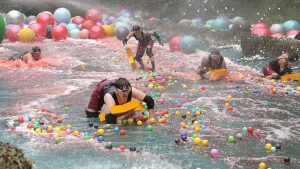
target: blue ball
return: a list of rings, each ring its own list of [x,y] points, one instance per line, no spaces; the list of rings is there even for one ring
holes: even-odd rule
[[[202,130],[206,129],[206,126],[204,125],[203,124],[201,128]]]
[[[117,29],[120,27],[122,27],[127,28],[125,30],[131,31],[131,25],[127,23],[123,22],[116,22],[114,23],[115,33],[117,33]]]
[[[100,142],[104,141],[104,136],[98,136],[98,142]]]
[[[53,15],[54,17],[55,22],[59,24],[62,23],[69,23],[69,22],[71,19],[71,14],[69,10],[65,8],[58,8],[54,13]]]
[[[225,20],[227,19],[221,18],[214,20],[212,24],[212,28],[214,29],[218,29],[229,30],[229,25],[227,21]]]
[[[179,47],[182,52],[187,54],[195,52],[196,48],[197,50],[198,43],[196,39],[197,38],[195,38],[191,36],[186,36],[184,37],[180,40]]]
[[[68,32],[70,33],[73,29],[77,29],[80,30],[80,29],[79,25],[72,23],[71,23],[67,25]]]
[[[119,127],[115,127],[114,130],[115,132],[119,132]]]
[[[121,16],[132,18],[134,17],[134,13],[133,13],[129,11],[124,11],[126,12],[121,13]]]
[[[297,21],[293,20],[289,20],[283,23],[283,27],[285,28],[286,32],[287,32],[294,29],[300,29],[300,23]]]
[[[85,132],[84,135],[85,136],[89,136],[89,132]]]

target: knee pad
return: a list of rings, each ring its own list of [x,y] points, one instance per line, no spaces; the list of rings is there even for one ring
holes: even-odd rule
[[[142,56],[137,55],[136,57],[135,55],[135,60],[139,62],[142,61]]]
[[[146,50],[146,54],[150,57],[154,56],[153,55],[152,50],[152,48],[147,48]]]

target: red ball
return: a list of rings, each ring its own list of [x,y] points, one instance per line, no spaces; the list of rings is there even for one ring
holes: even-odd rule
[[[48,128],[47,131],[47,133],[52,133],[53,131],[53,129],[52,128]]]
[[[271,35],[272,37],[282,39],[280,38],[286,37],[282,34],[280,33],[276,33]]]
[[[41,41],[45,39],[46,38],[47,30],[46,32],[46,27],[43,25],[39,23],[35,23],[29,26],[29,28],[33,30],[35,33],[35,41]]]
[[[144,121],[144,116],[143,115],[139,115],[137,118],[139,119],[137,120]]]
[[[259,28],[252,29],[251,34],[253,34],[259,36],[271,36],[272,34],[272,32],[268,29],[270,28],[266,28],[258,27]]]
[[[65,40],[68,36],[68,31],[66,27],[62,25],[58,25],[54,27],[53,27],[51,31],[52,37],[56,40]]]
[[[52,15],[48,13],[42,13],[38,15],[36,19],[37,23],[39,23],[45,27],[49,25],[54,25],[54,19],[53,15]]]
[[[97,25],[95,21],[91,20],[86,20],[82,23],[81,28],[81,30],[85,29],[89,30],[90,28]]]
[[[33,126],[30,122],[27,126],[27,129],[29,129],[33,128]]]
[[[171,52],[180,51],[180,46],[179,48],[180,41],[182,38],[182,36],[176,36],[172,38],[169,42],[169,48]]]
[[[16,126],[12,126],[10,127],[11,131],[15,131],[16,130]]]
[[[125,135],[126,133],[126,131],[124,130],[120,130],[119,134],[120,132],[120,135]]]
[[[121,145],[120,148],[121,151],[124,151],[126,147],[123,145]]]
[[[98,25],[94,26],[89,29],[90,32],[89,37],[90,35],[90,39],[101,39],[105,38],[105,30],[100,26],[96,26]]]
[[[83,23],[84,23],[85,20],[86,19],[80,16],[77,16],[72,19],[72,23],[79,25]]]
[[[23,116],[18,116],[18,121],[20,124],[24,122],[24,120]]]
[[[249,134],[253,134],[254,130],[255,129],[251,126],[247,128],[247,130]]]
[[[269,27],[266,23],[260,22],[258,23],[256,23],[256,24],[252,26],[252,30],[256,29],[257,28],[265,28],[269,29]]]
[[[233,110],[233,106],[228,106],[228,110],[231,111]]]
[[[18,36],[19,32],[22,28],[22,26],[20,25],[11,25],[6,32],[6,37],[10,40],[8,41],[12,41],[14,42],[19,40]]]
[[[92,20],[96,22],[97,24],[97,22],[101,22],[102,20],[102,16],[101,12],[96,9],[92,8],[92,9],[87,10],[85,18],[88,20]]]
[[[201,90],[205,90],[207,88],[205,86],[201,86]]]
[[[79,35],[81,39],[89,39],[89,33],[90,31],[86,29],[82,29],[80,32],[80,35]]]

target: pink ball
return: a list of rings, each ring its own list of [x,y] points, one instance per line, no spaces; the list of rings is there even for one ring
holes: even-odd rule
[[[159,101],[160,104],[164,104],[165,103],[165,99],[161,98]]]
[[[89,29],[90,33],[90,39],[101,39],[105,38],[105,30],[100,26],[96,26],[98,25],[94,26]]]
[[[259,36],[271,36],[272,34],[272,32],[268,29],[270,28],[266,28],[258,27],[260,28],[256,28],[251,31],[251,35],[252,34]]]
[[[15,42],[13,41],[17,41],[19,40],[18,35],[19,31],[23,28],[22,27],[21,25],[11,25],[6,32],[6,36],[9,40]]]
[[[35,33],[35,41],[41,41],[46,38],[47,31],[46,30],[45,26],[39,23],[35,23],[29,26],[29,28],[33,30]]]
[[[101,12],[96,9],[93,8],[88,10],[87,11],[85,16],[86,20],[92,20],[96,22],[97,24],[97,22],[101,22],[102,20],[102,16]]]
[[[81,27],[81,31],[83,29],[88,29],[88,30],[92,27],[97,25],[95,21],[91,20],[86,20],[82,23]]]
[[[257,129],[256,132],[257,135],[261,135],[261,130],[259,129]]]
[[[43,14],[39,14],[36,19],[37,23],[39,23],[43,25],[45,27],[49,25],[54,25],[54,19],[53,15],[52,15],[48,13],[41,13]]]
[[[53,27],[51,31],[52,37],[56,40],[65,40],[68,36],[68,31],[66,27],[62,25],[58,25],[54,27]]]
[[[285,37],[283,34],[279,33],[275,33],[275,34],[270,35],[275,38],[280,38],[278,39]]]
[[[294,29],[289,31],[286,33],[286,35],[287,37],[291,35],[297,35],[300,31],[300,30],[296,29]]]
[[[125,150],[125,146],[123,145],[121,145],[120,148],[121,151],[124,151]]]
[[[86,29],[82,29],[80,32],[80,35],[79,35],[81,39],[89,39],[89,33],[90,31]]]
[[[180,46],[179,48],[180,41],[182,38],[182,36],[176,36],[172,38],[169,43],[169,48],[171,52],[178,51],[180,51]]]
[[[83,23],[84,23],[85,20],[86,19],[80,16],[77,16],[72,19],[72,23],[79,25]]]
[[[256,24],[252,26],[252,30],[256,29],[257,28],[265,28],[269,29],[269,27],[266,23],[260,22],[258,23],[256,23]]]
[[[214,158],[218,157],[219,153],[218,154],[218,149],[212,149],[211,152],[211,157]]]

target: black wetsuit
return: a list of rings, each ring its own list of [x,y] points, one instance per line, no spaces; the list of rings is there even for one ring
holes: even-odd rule
[[[19,60],[23,60],[23,56],[27,54],[27,53],[31,53],[29,52],[26,52],[22,53],[21,54],[19,53],[15,54],[11,56],[10,56],[8,60],[11,61]]]
[[[282,75],[286,73],[287,71],[288,73],[288,67],[287,69],[288,63],[286,66],[284,70],[285,71],[280,72],[280,67],[279,63],[278,63],[280,59],[286,59],[284,58],[278,58],[276,59],[275,59],[269,62],[270,67],[274,70],[272,71],[275,71],[277,74]]]
[[[146,47],[147,47],[147,46],[150,40],[151,41],[152,40],[151,35],[145,36],[142,30],[141,33],[142,38],[139,38],[134,34],[135,39],[142,45],[140,46]]]

